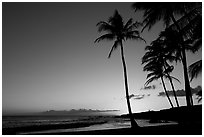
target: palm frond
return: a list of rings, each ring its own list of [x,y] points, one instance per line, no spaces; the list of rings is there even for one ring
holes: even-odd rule
[[[141,22],[137,22],[137,21],[133,23],[126,28],[124,26],[124,29],[128,30],[126,31],[131,31],[137,29],[143,25]]]
[[[108,21],[112,26],[115,26],[113,27],[117,29],[115,30],[122,30],[124,25],[123,22],[123,18],[122,17],[117,10],[115,10],[114,15],[109,18]]]
[[[145,82],[145,84],[143,85],[147,86],[152,82],[159,79],[159,77],[153,77],[149,79]]]
[[[160,72],[152,71],[149,73],[148,74],[146,78],[148,78],[146,79],[153,77],[159,77],[160,76]]]
[[[120,41],[115,41],[114,44],[111,49],[109,53],[108,58],[110,58],[112,54],[113,51],[117,49],[119,42]]]
[[[146,44],[146,42],[142,37],[133,35],[126,34],[125,37],[126,40],[130,39],[131,40],[137,40],[144,41]]]
[[[153,46],[147,45],[145,48],[145,50],[150,50],[152,47]]]
[[[153,2],[136,2],[134,3],[133,3],[131,7],[135,10],[135,12],[139,10],[146,10],[146,11],[152,7],[155,3]]]
[[[131,17],[126,23],[124,26],[124,29],[127,29],[131,24],[132,26],[133,20]]]
[[[111,49],[108,55],[108,59],[109,57],[110,59],[112,52],[118,47],[120,40],[121,42],[129,39],[134,40],[140,40],[145,41],[141,36],[140,38],[140,33],[137,29],[138,26],[141,25],[139,22],[133,22],[133,20],[131,17],[125,24],[122,17],[116,9],[113,15],[114,16],[109,17],[108,21],[107,22],[103,21],[98,22],[96,26],[98,27],[98,31],[100,32],[104,31],[107,32],[107,33],[101,36],[94,41],[95,43],[104,40],[115,40],[114,44]]]
[[[199,4],[195,2],[193,3],[191,3],[191,8],[187,8],[188,9],[188,10],[184,12],[185,14],[173,24],[167,28],[178,32],[179,32],[179,35],[185,40],[193,38],[194,40],[197,37],[201,37],[202,33],[202,6]],[[189,5],[188,3],[184,3],[185,7],[186,10],[186,7],[189,7]],[[179,26],[179,31],[177,27],[177,26]]]
[[[142,32],[145,28],[149,28],[147,29],[150,30],[154,24],[161,20],[163,21],[165,26],[167,27],[170,25],[171,21],[171,16],[172,14],[177,15],[184,15],[184,13],[188,12],[192,10],[193,10],[193,8],[197,7],[198,4],[190,3],[186,3],[182,2],[178,3],[172,2],[149,2],[137,2],[133,4],[132,7],[135,11],[140,10],[144,11],[143,18],[144,18],[143,22],[145,25],[142,30]],[[199,5],[201,5],[200,3]]]
[[[200,39],[196,39],[192,44],[192,50],[194,53],[198,51],[202,46],[202,38],[198,38]]]
[[[172,76],[165,74],[163,75],[166,79],[170,77],[171,79],[176,81],[180,83],[181,84],[180,80],[173,76]]]
[[[115,31],[113,30],[115,30],[113,26],[112,26],[108,23],[104,21],[99,21],[101,22],[98,22],[96,26],[98,27],[98,32],[106,31],[110,33],[113,32]]]
[[[142,58],[142,64],[143,64],[151,62],[155,61],[154,62],[158,59],[156,59],[152,56],[148,56],[146,53]]]
[[[104,39],[109,40],[114,40],[115,39],[115,35],[110,33],[106,34],[105,34],[101,36],[94,41],[94,43],[99,42],[102,40],[106,40]]]
[[[188,71],[191,79],[190,81],[192,81],[194,77],[195,79],[202,71],[202,60],[200,60],[192,64],[188,67]]]
[[[124,34],[127,35],[132,35],[139,36],[140,34],[141,33],[137,30],[132,30],[134,31],[128,31]]]
[[[168,61],[172,63],[173,61],[178,62],[176,61],[181,61],[180,57],[179,56],[175,56],[167,54],[168,55],[164,55],[164,58],[168,59]]]

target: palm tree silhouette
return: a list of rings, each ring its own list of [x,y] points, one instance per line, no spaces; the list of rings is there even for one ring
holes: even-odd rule
[[[132,39],[137,40],[144,40],[140,37],[139,32],[137,29],[139,27],[140,23],[136,22],[133,22],[133,19],[131,18],[124,24],[123,18],[121,16],[118,12],[119,11],[115,10],[114,15],[109,18],[107,22],[105,21],[101,21],[97,24],[99,33],[103,31],[108,33],[104,34],[95,40],[95,42],[99,42],[102,40],[114,40],[114,43],[112,47],[108,56],[108,58],[110,58],[113,51],[119,47],[117,46],[120,46],[121,52],[122,62],[124,73],[125,87],[126,97],[129,115],[131,123],[131,126],[132,128],[139,127],[135,120],[134,119],[132,113],[129,97],[128,84],[127,72],[124,54],[123,47],[123,41],[125,41],[129,39],[132,40]]]
[[[174,54],[175,58],[175,61],[182,61],[183,59],[181,51],[182,51],[181,42],[185,45],[185,50],[195,53],[196,52],[201,48],[202,44],[202,33],[200,32],[201,30],[201,22],[200,17],[198,19],[196,16],[196,19],[192,20],[189,24],[184,27],[183,32],[182,32],[185,36],[186,37],[184,42],[181,41],[181,38],[179,32],[176,32],[178,31],[172,29],[172,27],[170,27],[161,32],[158,39],[159,39],[163,40],[163,44],[167,47],[167,51],[171,54]],[[200,60],[192,64],[188,67],[188,72],[191,79],[190,80],[191,82],[193,78],[195,78],[201,73],[202,69],[202,60]],[[191,97],[191,102],[193,102],[192,98]],[[184,18],[180,19],[183,20]],[[177,21],[180,22],[180,20]],[[188,27],[191,26],[193,27]],[[201,15],[197,15],[199,16]]]
[[[195,77],[196,79],[198,75],[201,74],[202,70],[202,60],[202,59],[195,62],[188,67],[188,71],[191,79],[190,81],[192,81]],[[198,39],[197,39],[193,46],[193,52],[195,52],[199,50],[201,48],[202,44],[202,37]]]
[[[202,60],[198,60],[200,61],[197,61],[190,65],[188,69],[190,77],[191,77],[191,82],[195,77],[196,79],[198,75],[201,74],[202,70]]]
[[[191,51],[194,53],[201,49],[202,45],[202,18],[201,14],[197,14],[197,16],[190,22],[189,23],[187,26],[191,26],[187,28],[190,28],[191,37],[193,40],[192,47]],[[202,70],[202,60],[203,59],[199,60],[190,65],[188,68],[189,75],[191,79],[190,81],[192,81],[195,77],[196,79],[198,75],[201,74]]]
[[[145,84],[146,87],[149,83],[150,83],[155,80],[158,80],[160,78],[162,82],[163,87],[166,94],[168,100],[172,108],[174,108],[174,107],[170,98],[167,92],[167,91],[164,81],[163,76],[164,78],[164,72],[162,68],[163,67],[162,64],[161,64],[155,60],[150,60],[152,61],[148,61],[148,63],[144,66],[143,71],[147,71],[151,72],[147,75],[147,79],[148,79]]]
[[[166,27],[170,27],[168,26],[170,25],[172,21],[173,23],[178,31],[178,32],[182,32],[181,29],[180,25],[177,22],[175,18],[176,15],[180,15],[180,16],[188,14],[189,12],[195,8],[198,4],[194,2],[184,3],[183,2],[177,3],[162,2],[144,3],[140,2],[142,3],[135,3],[131,6],[136,10],[134,11],[140,10],[144,10],[144,20],[143,22],[145,25],[143,29],[144,30],[147,26],[149,30],[150,29],[151,29],[153,25],[157,22],[161,20],[163,20]],[[193,101],[192,98],[190,85],[187,68],[187,64],[186,57],[184,41],[182,33],[180,34],[181,40],[181,47],[182,61],[184,73],[185,88],[186,94],[186,98],[187,106],[189,106],[193,105]],[[187,19],[190,20],[190,16],[188,16]]]
[[[164,48],[165,44],[163,41],[164,40],[157,39],[151,43],[151,46],[146,46],[145,51],[146,49],[146,52],[142,59],[142,64],[148,63],[147,64],[144,68],[145,71],[151,71],[151,68],[148,66],[151,66],[155,64],[155,63],[159,63],[159,67],[161,67],[159,72],[161,72],[158,74],[162,75],[162,77],[164,76],[169,79],[176,102],[178,108],[179,106],[179,105],[175,91],[175,90],[172,79],[176,79],[179,83],[180,81],[174,77],[170,76],[170,72],[174,71],[173,70],[173,66],[171,66],[167,63],[167,59],[168,60],[172,62],[172,61],[177,60],[177,57],[175,57],[168,53],[168,48]],[[157,68],[152,68],[155,69]],[[155,65],[154,67],[156,67]]]

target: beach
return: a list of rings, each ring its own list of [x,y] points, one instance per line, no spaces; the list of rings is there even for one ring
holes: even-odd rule
[[[89,130],[85,131],[81,130],[82,131],[78,130],[69,129],[71,130],[66,129],[56,130],[45,130],[45,126],[44,129],[46,132],[44,132],[40,131],[43,129],[39,129],[43,127],[37,127],[39,128],[35,130],[40,130],[38,131],[31,132],[27,132],[26,134],[23,134],[23,132],[20,132],[16,134],[31,135],[202,135],[202,129],[200,124],[178,125],[180,124],[172,124],[168,125],[162,125],[148,126],[140,127],[135,129],[129,128],[131,127],[125,128],[107,129]],[[6,134],[4,130],[3,129],[3,134]],[[82,128],[81,125],[79,125],[77,126]],[[10,132],[11,134],[13,133],[11,132]]]
[[[184,106],[179,108],[170,109],[166,109],[158,111],[150,111],[138,113],[133,114],[135,120],[139,126],[139,128],[131,128],[130,120],[128,114],[117,116],[112,115],[98,116],[44,116],[3,116],[3,126],[2,131],[3,135],[65,135],[202,135],[202,105],[198,105],[188,109]]]
[[[174,125],[165,125],[161,126],[158,126],[142,127],[138,129],[124,128],[118,129],[100,130],[90,131],[72,132],[67,132],[55,133],[51,133],[51,135],[202,135],[202,128],[196,125],[192,125],[188,127],[184,126]],[[46,135],[48,134],[43,134]]]
[[[124,129],[122,130],[127,129],[127,130],[131,127],[129,119],[118,116],[96,116],[82,117],[78,117],[78,120],[75,116],[74,118],[70,117],[62,117],[58,116],[52,117],[43,117],[35,116],[23,118],[27,120],[21,120],[23,119],[22,115],[19,119],[19,117],[11,117],[15,120],[9,120],[6,124],[4,119],[3,124],[3,134],[34,134],[78,134],[76,133],[83,134],[85,131],[85,134],[89,134],[89,132],[93,132],[97,134],[98,131],[104,133],[101,131],[108,132],[109,130],[113,130],[117,132],[117,130]],[[170,125],[177,125],[178,123],[173,121],[161,122],[151,123],[149,119],[137,119],[136,121],[141,128],[149,126],[149,127],[153,126]],[[32,119],[33,120],[29,120],[27,119]]]
[[[140,127],[137,129],[132,129],[130,125],[130,121],[126,118],[104,117],[95,117],[94,119],[90,120],[90,118],[85,120],[80,120],[76,122],[65,122],[66,124],[62,123],[56,124],[48,124],[34,125],[19,127],[5,128],[4,127],[2,131],[3,135],[58,135],[201,135],[202,133],[202,122],[200,121],[193,121],[195,122],[181,124],[175,121],[156,122],[154,123],[150,122],[151,120],[140,119],[136,120],[138,124]]]

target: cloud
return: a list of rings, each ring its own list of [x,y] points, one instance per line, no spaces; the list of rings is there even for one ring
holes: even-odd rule
[[[182,88],[181,90],[177,90],[175,91],[177,96],[179,97],[186,96],[186,94],[184,90]],[[195,87],[197,88],[191,88],[192,95],[195,94],[199,93],[197,92],[199,91],[203,88],[200,86]],[[159,92],[159,93],[158,97],[159,96],[165,97],[166,95],[166,93],[164,92]],[[173,91],[167,91],[168,95],[170,96],[174,96],[174,95]]]
[[[134,99],[139,100],[144,98],[145,96],[145,94],[138,94],[140,95],[135,95]]]
[[[112,112],[119,111],[121,110],[99,110],[99,112]]]
[[[146,86],[141,88],[140,90],[145,90],[156,89],[156,85],[149,85],[151,86]]]
[[[132,99],[138,100],[142,99],[147,96],[150,96],[150,94],[145,95],[147,94],[135,94],[137,95],[132,94],[130,96],[129,94],[129,99],[134,98]]]

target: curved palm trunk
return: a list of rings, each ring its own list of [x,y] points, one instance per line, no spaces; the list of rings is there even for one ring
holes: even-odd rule
[[[125,85],[126,96],[128,109],[130,119],[131,123],[131,127],[134,128],[139,127],[135,120],[134,119],[133,115],[132,114],[130,102],[129,97],[128,87],[127,74],[126,65],[124,55],[122,41],[120,42],[121,50],[122,62],[124,71],[124,75]]]
[[[179,106],[178,99],[177,98],[174,86],[172,80],[172,78],[168,75],[170,74],[167,74],[170,81],[170,82],[174,95],[176,102],[178,108]]]
[[[165,92],[169,102],[172,108],[174,108],[174,107],[167,92],[164,82],[162,75],[161,78],[160,76],[163,86]]]
[[[193,105],[193,101],[192,96],[190,85],[188,74],[187,67],[186,55],[185,48],[184,44],[182,44],[182,52],[181,50],[182,54],[182,61],[184,72],[185,89],[186,94],[186,98],[187,106],[189,107]],[[173,12],[171,15],[172,20],[176,26],[179,31],[181,30],[174,17]]]
[[[171,85],[176,102],[178,108],[179,106],[178,99],[177,98],[174,86],[172,80],[172,79],[168,72],[167,71],[167,75]],[[164,68],[166,72],[166,68],[164,64]]]

